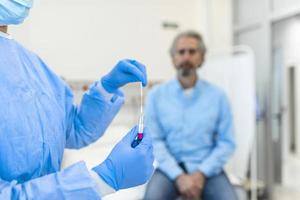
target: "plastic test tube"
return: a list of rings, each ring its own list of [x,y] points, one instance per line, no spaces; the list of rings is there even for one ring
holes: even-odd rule
[[[138,133],[135,139],[132,143],[131,145],[133,149],[134,148],[141,142],[143,138],[144,127],[144,123],[143,106],[143,87],[141,83],[140,85],[140,94],[141,96],[140,105],[141,103],[140,107],[141,107],[139,120],[138,129]]]

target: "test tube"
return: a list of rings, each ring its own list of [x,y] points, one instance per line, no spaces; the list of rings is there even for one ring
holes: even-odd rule
[[[138,126],[138,133],[135,139],[132,143],[132,148],[134,148],[141,142],[143,138],[144,126],[144,122],[143,105],[143,87],[141,82],[140,87],[140,114]]]

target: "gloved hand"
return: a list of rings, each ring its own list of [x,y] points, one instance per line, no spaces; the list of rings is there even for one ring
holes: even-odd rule
[[[137,134],[137,127],[135,127],[115,146],[110,154],[104,162],[92,169],[104,180],[104,181],[116,190],[129,188],[140,185],[145,183],[149,180],[152,175],[154,170],[153,163],[154,159],[153,152],[153,148],[150,135],[145,128],[144,131],[144,137],[140,144],[136,148],[132,148],[131,145]]]
[[[117,89],[123,86],[128,83],[135,82],[142,82],[143,86],[147,86],[147,75],[145,66],[137,61],[128,59],[126,60],[122,60],[113,68],[111,72],[104,76],[101,80],[101,82],[103,86],[108,92],[112,93],[116,92]]]

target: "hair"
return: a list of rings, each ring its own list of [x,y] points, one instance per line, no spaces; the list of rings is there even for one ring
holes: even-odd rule
[[[198,47],[201,52],[205,55],[207,51],[205,44],[203,40],[202,35],[195,31],[186,31],[178,34],[173,41],[170,50],[170,54],[172,58],[175,55],[176,51],[176,45],[179,39],[184,38],[193,38],[197,40],[198,40]]]

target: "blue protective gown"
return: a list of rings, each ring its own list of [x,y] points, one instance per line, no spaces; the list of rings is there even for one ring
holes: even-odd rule
[[[61,172],[60,169],[64,148],[70,148],[75,149],[83,147],[97,140],[104,132],[124,102],[123,96],[114,96],[111,101],[107,101],[99,91],[96,84],[92,85],[89,90],[83,97],[81,104],[77,107],[73,103],[73,95],[68,86],[56,75],[52,72],[38,56],[24,48],[14,40],[0,36],[0,162],[0,199],[100,199],[96,189],[96,184],[91,177],[87,168],[83,162],[77,163]]]

